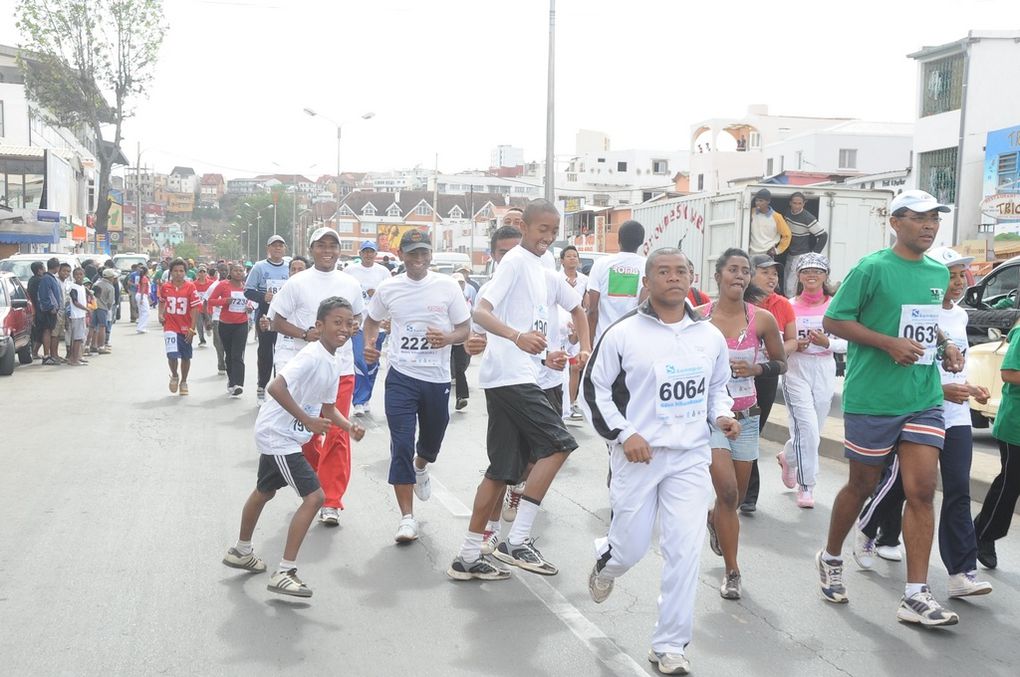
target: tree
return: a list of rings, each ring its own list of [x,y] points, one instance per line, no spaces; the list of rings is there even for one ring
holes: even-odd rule
[[[198,246],[192,242],[184,241],[174,247],[175,256],[187,260],[189,259],[196,260],[201,257],[201,252]]]
[[[16,24],[24,39],[19,62],[25,77],[26,94],[50,123],[72,129],[87,128],[95,135],[99,172],[96,230],[105,233],[109,209],[108,194],[111,170],[120,147],[123,121],[133,115],[133,102],[146,94],[166,29],[162,0],[19,0],[16,9]],[[105,132],[111,126],[112,134]]]
[[[256,258],[263,255],[265,243],[273,232],[274,211],[276,211],[276,232],[285,239],[289,252],[293,252],[292,241],[294,206],[294,193],[280,190],[274,193],[261,193],[250,196],[235,207],[234,222],[241,225],[242,229],[248,230],[247,224],[251,222],[252,251],[256,252]],[[261,213],[260,228],[257,214]],[[274,205],[275,200],[275,206],[270,210],[269,205]]]

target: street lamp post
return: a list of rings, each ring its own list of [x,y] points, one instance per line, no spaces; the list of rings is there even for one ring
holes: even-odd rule
[[[342,126],[347,122],[338,122],[307,107],[303,109],[304,113],[312,117],[321,117],[336,126],[337,134],[336,176],[338,182],[340,177]],[[361,115],[359,119],[368,120],[375,116],[374,112],[368,112]],[[339,193],[340,189],[338,183],[337,194],[338,201],[340,197]]]
[[[249,203],[246,202],[242,205],[255,211],[256,217],[256,225],[257,237],[256,235],[257,242],[261,242],[261,212],[267,210],[272,209],[274,212],[274,236],[276,233],[276,210],[274,209],[275,205],[270,205],[259,210]]]

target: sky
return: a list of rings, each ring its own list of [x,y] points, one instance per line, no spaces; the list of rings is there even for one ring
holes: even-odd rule
[[[123,149],[133,162],[140,143],[143,165],[168,173],[175,164],[236,177],[265,173],[333,174],[336,166],[336,123],[342,123],[341,162],[342,171],[382,171],[422,166],[446,172],[488,168],[490,150],[500,143],[523,147],[526,161],[544,158],[549,0],[164,0],[169,27],[147,99],[138,101],[134,117],[125,123]],[[613,149],[687,150],[692,123],[712,117],[742,117],[750,104],[767,104],[772,114],[849,117],[880,121],[913,120],[917,66],[905,54],[965,37],[967,30],[1015,26],[1017,0],[863,0],[847,2],[788,0],[782,3],[737,0],[721,3],[681,0],[559,0],[556,4],[556,156],[569,158],[578,128],[607,132]],[[0,22],[0,44],[17,45],[23,42],[11,20]],[[0,0],[0,16],[14,17],[15,0]],[[307,106],[322,115],[313,118],[302,112]]]

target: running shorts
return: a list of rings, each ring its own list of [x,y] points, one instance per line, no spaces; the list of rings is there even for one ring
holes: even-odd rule
[[[509,485],[518,484],[523,477],[528,464],[560,452],[571,452],[579,446],[566,428],[560,413],[562,390],[558,387],[543,391],[537,384],[527,383],[485,389],[488,418],[487,447],[490,466],[486,471],[486,477]],[[557,404],[552,406],[550,391],[558,391]]]
[[[931,446],[941,450],[944,443],[945,433],[942,407],[935,407],[919,412],[896,416],[881,416],[844,413],[845,438],[844,443],[844,454],[846,458],[868,465],[880,466],[885,464],[887,455],[893,452],[898,442],[903,441]]]

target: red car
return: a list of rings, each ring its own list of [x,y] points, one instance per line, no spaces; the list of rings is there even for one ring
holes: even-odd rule
[[[12,273],[0,273],[0,376],[12,375],[15,367],[15,354],[22,365],[32,363],[31,329],[33,322],[34,310],[25,289],[17,276]]]

